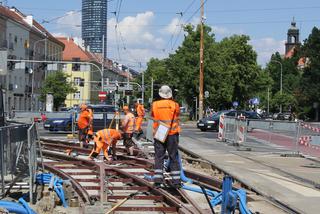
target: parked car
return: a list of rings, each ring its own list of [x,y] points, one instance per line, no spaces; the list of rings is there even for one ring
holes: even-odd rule
[[[109,126],[114,116],[115,112],[115,107],[111,105],[102,105],[98,104],[100,105],[91,105],[94,114],[93,117],[93,127],[94,131],[96,131],[104,128]],[[62,118],[49,118],[45,121],[44,125],[44,129],[51,131],[72,131],[72,116],[73,112],[75,112],[76,120],[77,121],[79,110],[80,109],[72,109],[67,112],[70,112],[70,117]],[[74,123],[76,131],[78,129],[77,124],[78,123]],[[112,126],[114,129],[116,125],[115,121]]]
[[[276,118],[278,120],[290,120],[291,121],[293,117],[291,113],[289,112],[285,112],[287,113],[279,113]]]
[[[207,117],[200,119],[197,123],[197,128],[198,128],[202,131],[213,130],[218,131],[219,129],[219,124],[220,116],[222,113],[227,116],[234,117],[240,116],[240,115],[244,116],[248,119],[261,119],[261,117],[257,112],[238,110],[224,110],[218,112],[212,116]]]
[[[71,131],[72,129],[72,115],[71,113],[69,118],[49,118],[43,123],[44,129],[51,131]]]

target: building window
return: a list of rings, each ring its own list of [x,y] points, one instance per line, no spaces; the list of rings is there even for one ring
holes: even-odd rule
[[[73,98],[76,99],[80,99],[80,91],[76,91],[78,92],[74,93]]]
[[[72,71],[80,71],[80,64],[76,63],[73,63],[72,66]],[[80,62],[80,58],[73,58],[72,61],[75,62]]]
[[[78,86],[80,85],[81,79],[80,77],[75,77],[74,80],[74,84]]]

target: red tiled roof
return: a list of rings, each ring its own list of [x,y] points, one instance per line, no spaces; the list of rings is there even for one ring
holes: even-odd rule
[[[295,49],[295,47],[293,47],[285,54],[284,58],[291,58],[293,56]]]
[[[75,58],[80,58],[80,61],[96,61],[91,53],[87,51],[82,49],[81,47],[76,44],[72,38],[62,37],[56,37],[56,39],[63,43],[65,46],[65,48],[63,54],[63,60],[66,61],[72,61],[74,57]]]
[[[50,40],[63,46],[63,43],[60,42],[51,34],[40,24],[35,20],[34,19],[32,20],[33,22],[32,26],[30,25],[25,21],[26,15],[25,15],[21,12],[15,8],[11,8],[5,7],[0,5],[0,16],[3,16],[15,22],[20,24],[30,30],[34,33],[41,34],[46,34]]]

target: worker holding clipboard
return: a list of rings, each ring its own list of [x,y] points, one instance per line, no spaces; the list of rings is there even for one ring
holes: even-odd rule
[[[159,95],[161,98],[160,100],[153,102],[151,115],[152,115],[154,123],[153,125],[154,135],[155,161],[155,168],[154,183],[155,187],[160,187],[163,183],[164,179],[163,174],[163,164],[165,156],[166,151],[168,151],[170,162],[169,168],[173,186],[177,188],[181,187],[180,180],[180,168],[177,156],[180,130],[179,121],[180,108],[179,104],[172,99],[172,91],[170,87],[164,84],[159,90]]]

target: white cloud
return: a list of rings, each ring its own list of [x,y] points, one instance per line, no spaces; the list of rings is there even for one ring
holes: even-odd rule
[[[173,18],[169,24],[161,31],[164,33],[165,33],[173,35],[177,35],[179,32],[179,30],[182,24],[183,24],[181,20],[178,18]]]
[[[56,23],[56,27],[58,32],[54,33],[55,35],[57,34],[66,35],[74,37],[81,37],[81,12],[75,11],[69,11],[63,17],[58,19]]]
[[[256,51],[258,55],[258,62],[259,64],[264,66],[270,59],[271,55],[276,52],[279,52],[280,54],[284,54],[285,50],[285,40],[280,40],[280,41],[270,37],[266,37],[266,38],[255,39],[250,41],[250,43],[254,48]]]

